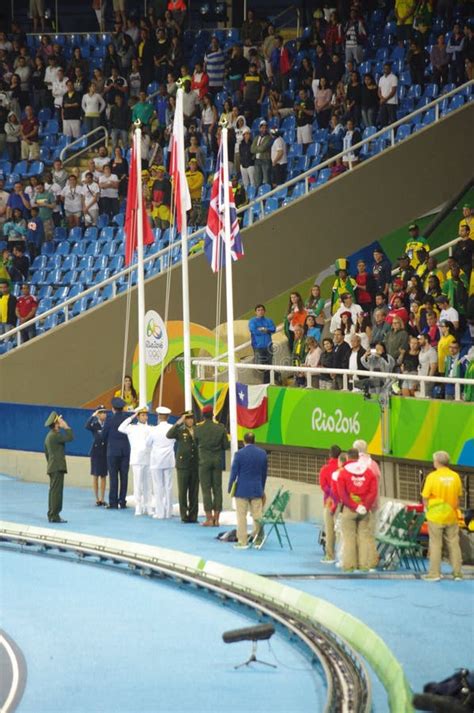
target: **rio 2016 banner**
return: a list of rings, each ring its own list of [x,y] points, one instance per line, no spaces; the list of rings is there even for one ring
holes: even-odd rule
[[[365,400],[361,394],[333,391],[325,391],[275,387],[268,387],[268,421],[254,431],[257,442],[279,445],[325,449],[335,444],[347,450],[358,437],[367,441],[370,453],[382,455],[382,434],[381,409],[376,399]],[[392,397],[390,401],[390,455],[397,458],[430,461],[435,450],[445,450],[449,452],[453,463],[474,467],[474,409],[471,404],[448,401]],[[243,429],[240,429],[239,436],[243,436]]]

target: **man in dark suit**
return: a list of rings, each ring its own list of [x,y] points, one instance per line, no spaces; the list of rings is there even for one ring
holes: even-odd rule
[[[258,522],[261,518],[264,500],[264,492],[267,474],[267,456],[265,451],[255,445],[255,435],[248,431],[244,436],[244,448],[240,450],[234,455],[229,482],[228,492],[235,494],[237,519],[237,534],[238,542],[234,547],[238,549],[248,549],[247,513],[250,508],[253,521],[253,529],[252,536],[254,541],[258,538],[260,531],[260,526]]]
[[[128,483],[128,475],[130,455],[130,446],[127,434],[119,432],[118,428],[124,420],[128,418],[129,414],[123,412],[125,405],[125,401],[119,397],[114,397],[111,402],[112,406],[112,415],[106,422],[102,434],[103,441],[107,443],[107,464],[109,475],[109,502],[107,509],[126,509],[126,498]],[[120,489],[119,486],[119,475],[120,477]]]
[[[344,338],[344,335],[341,329],[336,329],[334,332],[334,367],[338,369],[348,369],[349,365],[349,360],[351,352],[351,348]],[[339,373],[335,378],[335,389],[342,389],[343,383],[343,376]]]

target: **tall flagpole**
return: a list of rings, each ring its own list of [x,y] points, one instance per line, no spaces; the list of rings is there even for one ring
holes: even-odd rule
[[[138,386],[139,390],[139,407],[145,407],[147,403],[146,365],[145,358],[145,306],[144,283],[144,268],[143,261],[144,257],[143,242],[143,210],[142,189],[141,166],[141,124],[139,120],[135,124],[134,138],[135,148],[134,152],[136,164],[137,188],[136,186],[137,202],[137,283],[138,305],[138,350],[139,382]]]
[[[229,401],[229,413],[231,457],[238,451],[237,421],[237,407],[236,384],[234,325],[233,290],[230,212],[228,158],[228,136],[227,120],[223,119],[220,123],[222,130],[221,136],[222,148],[224,195],[224,233],[226,272],[226,301],[227,323],[228,369]]]
[[[186,210],[181,210],[182,276],[183,327],[184,376],[185,411],[192,410],[191,369],[190,321],[189,286],[188,257],[188,246],[187,215]],[[179,165],[179,181],[185,180],[184,141],[184,132],[182,136],[176,138],[181,148],[177,153]],[[183,99],[184,89],[178,82],[176,109],[183,113]],[[183,192],[180,185],[179,195],[183,200]],[[184,127],[184,117],[182,124]]]

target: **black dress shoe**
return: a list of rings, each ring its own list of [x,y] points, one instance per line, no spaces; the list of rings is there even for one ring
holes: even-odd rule
[[[50,522],[55,524],[62,523],[67,523],[67,520],[60,518],[56,518],[58,519],[50,519]]]
[[[127,509],[127,505],[125,504],[119,504],[119,509]]]
[[[118,509],[118,506],[117,505],[113,505],[109,504],[105,506],[107,510],[108,509]]]

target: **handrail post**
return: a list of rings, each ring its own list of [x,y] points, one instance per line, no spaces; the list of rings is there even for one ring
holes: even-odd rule
[[[305,176],[304,183],[305,181],[305,194],[306,196],[309,192],[309,176]]]
[[[69,320],[69,305],[67,304],[65,305],[64,306],[64,314],[65,322],[68,322]]]
[[[22,333],[20,329],[17,334],[17,346],[20,346],[22,342]]]
[[[457,382],[455,382],[454,387],[454,392],[456,402],[461,400],[461,385]]]
[[[426,396],[426,383],[425,381],[421,381],[420,384],[420,396],[421,398],[425,398]]]
[[[393,128],[392,127],[390,132],[391,142],[391,146],[393,147],[395,144],[395,129]]]
[[[345,373],[342,375],[343,381],[343,390],[346,391],[348,390],[348,377],[347,373]]]
[[[312,373],[308,372],[306,372],[306,388],[311,388],[312,386]]]

